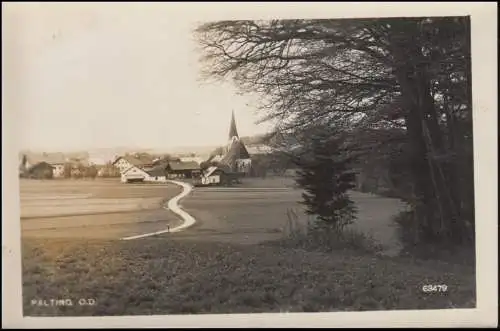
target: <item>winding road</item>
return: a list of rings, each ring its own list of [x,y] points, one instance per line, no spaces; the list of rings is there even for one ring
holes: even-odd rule
[[[183,198],[187,196],[191,192],[193,187],[189,184],[184,182],[176,181],[167,181],[180,186],[184,189],[182,192],[168,201],[167,209],[171,211],[177,215],[182,219],[183,223],[176,227],[172,228],[168,228],[164,230],[133,236],[122,238],[122,240],[130,240],[143,238],[157,235],[167,233],[179,232],[195,224],[196,220],[189,214],[183,210],[179,207],[178,202]]]

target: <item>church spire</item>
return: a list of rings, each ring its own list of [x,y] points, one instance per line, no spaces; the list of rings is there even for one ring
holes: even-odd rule
[[[230,141],[233,137],[235,137],[239,138],[238,133],[236,127],[235,117],[234,114],[234,109],[232,112],[230,127],[229,136]]]

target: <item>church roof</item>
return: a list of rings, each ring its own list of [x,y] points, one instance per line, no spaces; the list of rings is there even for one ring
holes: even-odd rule
[[[239,140],[234,140],[229,147],[227,152],[223,157],[220,162],[221,163],[226,164],[232,167],[237,159],[246,159],[250,158],[250,156],[244,144]]]

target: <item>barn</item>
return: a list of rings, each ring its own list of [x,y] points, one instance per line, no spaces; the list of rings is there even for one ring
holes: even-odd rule
[[[167,178],[191,178],[196,177],[201,173],[200,165],[195,161],[184,162],[180,161],[169,161],[166,165],[165,169],[167,174]]]

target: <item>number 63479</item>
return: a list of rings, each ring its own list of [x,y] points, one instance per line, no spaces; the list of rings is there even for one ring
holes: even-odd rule
[[[425,293],[433,293],[446,292],[448,289],[447,285],[431,285],[427,284],[422,286],[422,291]]]

